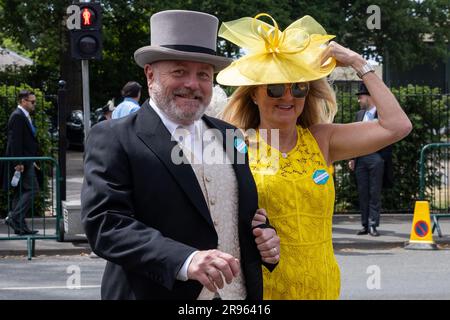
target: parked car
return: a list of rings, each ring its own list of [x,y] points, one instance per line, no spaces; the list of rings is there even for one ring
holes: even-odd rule
[[[67,148],[75,147],[79,148],[84,146],[84,127],[83,110],[72,110],[67,118],[66,125],[66,132]],[[94,111],[96,112],[91,112],[91,126],[97,123],[101,115],[101,108]]]

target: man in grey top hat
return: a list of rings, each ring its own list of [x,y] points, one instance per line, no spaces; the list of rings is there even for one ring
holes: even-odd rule
[[[230,64],[231,60],[215,55],[218,18],[208,14],[190,11],[171,10],[157,13],[151,17],[151,45],[138,49],[135,53],[135,62],[144,69],[150,97],[137,112],[127,117],[100,123],[92,129],[87,141],[85,157],[85,178],[82,191],[82,221],[91,247],[97,255],[108,260],[102,282],[102,299],[262,299],[262,264],[272,271],[279,259],[279,239],[266,217],[264,209],[258,209],[256,186],[248,166],[248,157],[234,148],[233,141],[244,138],[231,125],[203,114],[211,99],[214,74]],[[229,160],[222,163],[206,161],[206,150],[212,149],[219,158]],[[103,142],[112,138],[117,142],[110,145]],[[229,131],[234,134],[229,145]],[[204,139],[209,134],[212,139]]]

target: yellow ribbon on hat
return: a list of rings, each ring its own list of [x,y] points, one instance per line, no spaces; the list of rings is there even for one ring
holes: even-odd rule
[[[220,84],[229,86],[252,85],[275,83],[282,83],[305,82],[320,79],[330,74],[336,66],[335,58],[330,58],[322,65],[322,60],[328,41],[334,38],[334,35],[328,35],[323,27],[313,18],[307,15],[297,20],[281,32],[277,23],[269,14],[261,13],[252,18],[246,17],[228,22],[223,22],[219,30],[219,36],[241,47],[247,54],[234,62],[218,74],[217,80]],[[273,26],[258,19],[263,16],[269,17],[273,21]]]

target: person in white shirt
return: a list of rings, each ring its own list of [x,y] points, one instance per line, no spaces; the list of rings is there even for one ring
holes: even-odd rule
[[[136,112],[140,109],[139,100],[140,102],[141,92],[142,86],[138,82],[134,81],[130,81],[125,84],[121,91],[122,97],[124,98],[123,102],[118,105],[112,112],[112,119],[116,119],[127,116],[132,113]]]

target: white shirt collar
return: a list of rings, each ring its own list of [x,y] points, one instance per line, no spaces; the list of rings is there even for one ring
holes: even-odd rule
[[[201,130],[201,121],[203,120],[197,120],[192,124],[188,126],[182,125],[175,122],[168,118],[166,114],[160,109],[152,99],[149,99],[149,103],[153,110],[157,113],[161,120],[172,136],[173,136],[176,129],[180,127],[184,128],[187,130],[197,138],[199,137]]]
[[[184,126],[177,123],[168,118],[166,114],[162,110],[157,107],[155,102],[150,98],[149,103],[151,107],[158,115],[163,123],[170,133],[173,140],[181,144],[185,148],[190,151],[190,155],[188,156],[188,160],[191,164],[194,163],[198,164],[202,162],[203,157],[202,128],[203,123],[201,119],[194,121],[194,123],[188,126]],[[182,128],[189,131],[189,136],[187,137],[181,132],[176,132]]]
[[[29,113],[26,109],[19,105],[18,104],[18,108],[22,110],[22,111],[28,119],[29,117],[30,119],[30,115]]]
[[[370,109],[369,109],[365,112],[372,113],[370,114],[374,115],[376,111],[376,106],[371,106]]]

